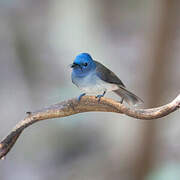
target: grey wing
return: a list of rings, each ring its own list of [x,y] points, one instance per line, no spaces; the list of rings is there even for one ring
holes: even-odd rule
[[[116,73],[114,73],[110,70],[100,63],[96,61],[95,60],[96,66],[96,72],[99,78],[104,81],[110,83],[119,85],[125,87],[125,86],[122,82],[115,74]]]

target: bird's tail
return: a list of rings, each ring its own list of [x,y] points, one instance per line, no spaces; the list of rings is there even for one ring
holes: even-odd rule
[[[124,87],[120,86],[119,89],[113,91],[122,98],[130,105],[138,105],[143,103],[143,100],[138,97],[134,94],[129,91]]]

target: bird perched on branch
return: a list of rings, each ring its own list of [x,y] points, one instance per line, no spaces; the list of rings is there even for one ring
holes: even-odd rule
[[[71,67],[73,69],[71,75],[72,81],[76,86],[80,88],[80,89],[83,93],[78,97],[79,102],[83,96],[87,94],[95,94],[99,101],[104,96],[106,92],[111,91],[115,92],[118,95],[122,98],[121,103],[122,103],[124,99],[129,105],[136,105],[142,103],[143,101],[138,97],[134,94],[127,90],[125,86],[119,78],[110,70],[100,63],[92,59],[92,57],[87,53],[82,53],[78,55],[77,55]]]

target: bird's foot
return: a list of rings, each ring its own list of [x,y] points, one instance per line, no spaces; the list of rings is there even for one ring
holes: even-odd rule
[[[124,98],[122,98],[120,102],[122,104],[123,104]]]
[[[100,100],[103,96],[104,98],[104,96],[106,92],[105,90],[104,93],[101,95],[97,95],[96,98],[98,98],[98,102],[100,102]]]
[[[101,97],[103,97],[103,95],[97,95],[96,98],[98,98],[98,102],[100,102]]]
[[[78,98],[78,101],[80,101],[82,97],[86,95],[86,93],[81,94]]]

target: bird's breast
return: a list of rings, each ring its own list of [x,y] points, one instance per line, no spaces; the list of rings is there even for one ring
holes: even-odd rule
[[[72,80],[75,85],[79,87],[82,91],[88,94],[101,94],[105,91],[110,91],[117,90],[119,87],[115,84],[111,84],[106,82],[102,80],[97,76],[95,72],[93,72],[91,73],[86,76],[82,77],[78,77],[72,76]]]
[[[91,73],[90,73],[84,76],[78,76],[74,73],[72,73],[72,82],[80,88],[88,87],[89,86],[93,86],[95,85],[97,80],[96,76],[94,72],[93,72]]]

